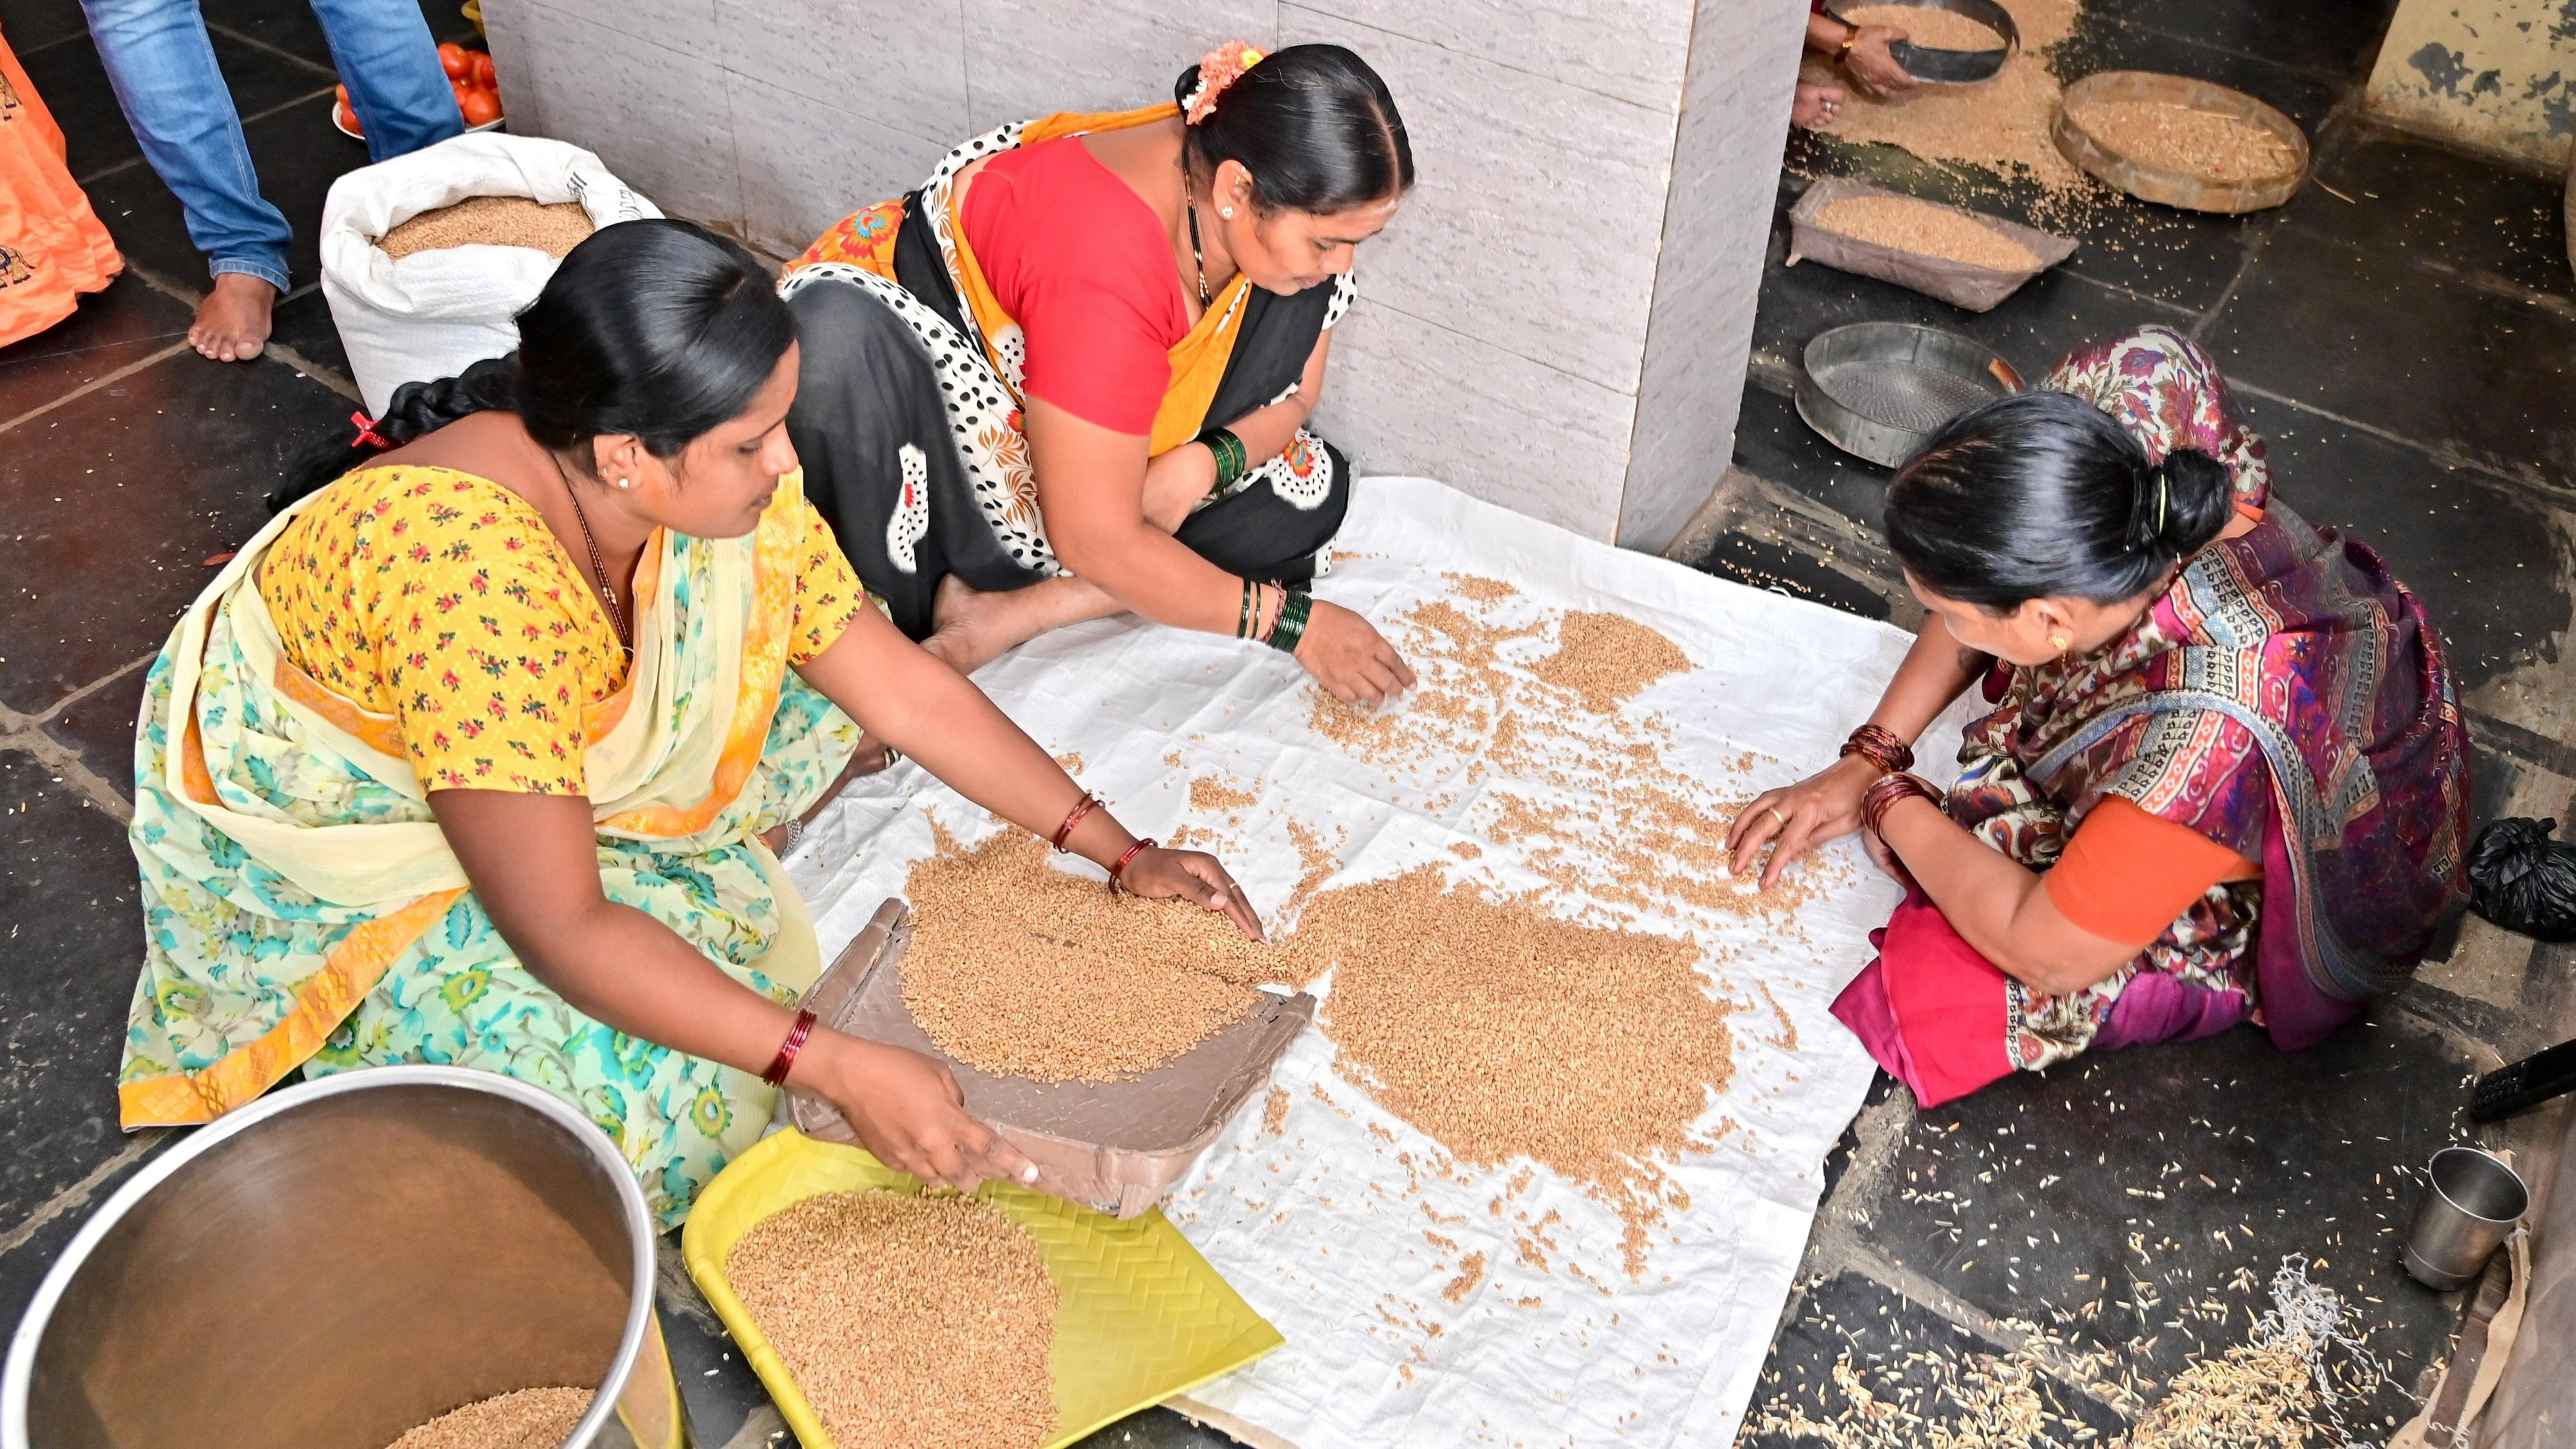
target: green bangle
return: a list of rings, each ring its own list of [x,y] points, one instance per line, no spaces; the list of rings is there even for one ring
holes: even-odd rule
[[[1311,596],[1302,590],[1288,589],[1282,607],[1266,640],[1270,647],[1293,655],[1299,643],[1311,609]]]
[[[1205,430],[1196,441],[1208,447],[1215,461],[1216,477],[1210,491],[1211,496],[1220,493],[1237,481],[1248,471],[1248,454],[1245,445],[1230,429],[1218,427]]]

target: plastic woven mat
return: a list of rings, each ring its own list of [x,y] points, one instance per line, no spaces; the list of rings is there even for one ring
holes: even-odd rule
[[[1060,1449],[1109,1424],[1258,1358],[1284,1342],[1157,1211],[1123,1221],[1042,1194],[989,1182],[978,1191],[1034,1237],[1059,1298],[1052,1370],[1059,1433],[1045,1449]],[[806,1449],[835,1446],[782,1361],[727,1280],[724,1265],[735,1243],[762,1219],[812,1195],[877,1188],[918,1193],[919,1180],[884,1166],[861,1148],[819,1142],[787,1130],[770,1136],[723,1170],[702,1194],[682,1233],[683,1260]]]

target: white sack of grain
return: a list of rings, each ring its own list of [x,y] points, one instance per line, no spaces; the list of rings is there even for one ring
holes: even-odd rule
[[[418,252],[396,261],[376,245],[390,230],[418,215],[478,196],[522,196],[543,204],[579,202],[595,226],[662,215],[656,207],[609,172],[594,154],[563,142],[494,132],[462,135],[417,152],[349,172],[334,182],[326,201],[321,236],[322,287],[367,410],[380,415],[401,383],[453,376],[475,361],[504,354],[516,346],[515,314],[533,300],[558,263],[540,250],[507,246],[465,246]]]

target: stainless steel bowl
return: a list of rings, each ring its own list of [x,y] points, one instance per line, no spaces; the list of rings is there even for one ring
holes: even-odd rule
[[[1845,325],[1817,334],[1805,347],[1793,397],[1802,419],[1835,446],[1884,467],[1899,467],[1929,435],[1965,408],[2023,389],[2021,378],[2000,356],[1966,336],[1916,324],[1872,322]]]
[[[406,1065],[338,1075],[276,1093],[204,1127],[148,1164],[92,1216],[42,1283],[11,1344],[0,1386],[0,1445],[22,1449],[381,1449],[409,1428],[466,1403],[525,1387],[592,1386],[598,1393],[567,1449],[685,1449],[692,1437],[654,1313],[655,1229],[632,1172],[600,1129],[545,1092],[493,1073]]]

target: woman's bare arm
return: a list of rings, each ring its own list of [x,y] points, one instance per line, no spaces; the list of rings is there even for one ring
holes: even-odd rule
[[[970,681],[906,637],[874,609],[862,608],[838,640],[799,670],[805,680],[877,736],[978,805],[1042,838],[1051,838],[1084,792],[1065,770]],[[1152,851],[1131,862],[1124,881],[1140,895],[1184,895],[1202,905],[1225,912],[1248,937],[1261,939],[1262,925],[1244,895],[1213,857],[1190,851]],[[1089,812],[1066,841],[1066,848],[1106,868],[1120,860],[1137,840],[1104,808]]]
[[[1741,875],[1765,843],[1776,843],[1761,880],[1767,888],[1788,864],[1813,845],[1860,829],[1860,796],[1880,774],[1868,761],[1852,755],[1792,786],[1765,792],[1738,814],[1727,835],[1732,871]],[[1910,743],[1990,665],[1989,657],[1959,645],[1938,614],[1929,615],[1869,720]]]
[[[1889,807],[1881,821],[1884,844],[1967,943],[2008,974],[2042,993],[2065,994],[2100,983],[2143,950],[2147,943],[2126,944],[2093,934],[2066,919],[2043,888],[2041,876],[1988,846],[1927,800],[1912,796]]]

